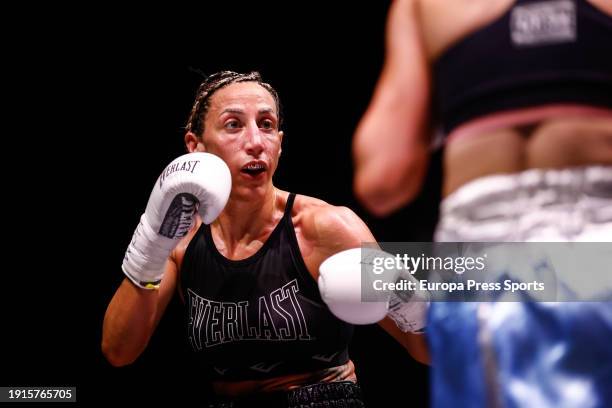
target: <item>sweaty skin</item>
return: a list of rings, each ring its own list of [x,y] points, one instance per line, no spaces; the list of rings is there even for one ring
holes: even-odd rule
[[[185,143],[189,152],[202,151],[217,155],[228,165],[232,179],[232,188],[229,201],[219,216],[210,226],[215,246],[224,257],[233,260],[246,259],[262,247],[282,217],[289,194],[273,186],[272,179],[280,158],[283,132],[279,130],[275,101],[267,90],[253,81],[229,84],[215,92],[210,99],[210,107],[206,115],[203,135],[185,134]],[[138,288],[125,279],[108,306],[104,321],[102,345],[103,353],[112,365],[121,366],[133,362],[144,350],[180,281],[180,272],[186,249],[202,221],[198,218],[187,236],[182,239],[169,257],[159,290],[148,291]],[[291,215],[300,251],[309,272],[316,281],[320,264],[328,257],[345,249],[360,247],[362,242],[375,242],[374,237],[360,218],[348,208],[333,206],[315,198],[297,195]],[[259,391],[285,390],[319,381],[355,380],[354,364],[349,360],[346,364],[321,371],[254,381],[216,382],[212,385],[219,394],[233,396]],[[417,361],[428,362],[428,357],[424,336],[399,331],[393,322],[386,318],[379,325],[399,341]]]

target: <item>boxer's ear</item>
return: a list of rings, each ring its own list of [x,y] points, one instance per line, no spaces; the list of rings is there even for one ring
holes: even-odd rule
[[[189,153],[198,152],[205,152],[206,150],[202,139],[190,131],[185,134],[184,139],[186,148]]]
[[[278,154],[279,158],[280,157],[282,150],[282,144],[284,133],[283,131],[279,131],[278,133],[280,140],[280,146]]]

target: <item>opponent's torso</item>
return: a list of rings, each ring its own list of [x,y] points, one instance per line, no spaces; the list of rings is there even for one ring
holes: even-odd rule
[[[352,334],[352,326],[338,320],[329,311],[321,299],[317,287],[302,258],[291,216],[293,200],[290,196],[283,216],[260,249],[247,258],[239,260],[226,259],[216,248],[209,226],[202,225],[195,234],[185,252],[181,269],[181,291],[186,304],[185,313],[188,339],[202,367],[213,380],[225,382],[262,381],[280,377],[323,371],[348,363],[347,345]]]
[[[516,92],[523,100],[521,105],[473,116],[457,126],[448,134],[444,162],[445,170],[444,195],[448,195],[470,180],[490,174],[518,172],[530,168],[555,168],[589,164],[612,164],[612,106],[607,106],[605,101],[592,104],[587,100],[580,102],[567,95],[547,102],[548,92],[538,91],[539,96],[530,97],[527,92]],[[538,1],[488,0],[478,1],[470,0],[449,2],[438,0],[420,0],[418,4],[422,35],[428,57],[432,67],[456,47],[461,47],[503,19],[509,20],[507,30],[511,30],[510,22],[515,6],[530,6]],[[605,13],[612,13],[612,7],[604,1],[597,0],[571,2],[601,21],[604,32],[612,18]],[[478,65],[486,68],[489,61],[482,59],[465,61],[469,66],[453,71],[457,78],[461,78],[463,69],[467,71]],[[525,62],[515,59],[511,68],[515,73],[523,67],[527,72],[530,68]],[[593,54],[593,61],[604,58],[604,62],[612,59],[612,52],[602,54]],[[542,4],[552,4],[561,9],[568,6],[566,1],[543,1]],[[509,79],[500,74],[500,78],[492,77],[501,81]],[[562,43],[542,47],[562,47]],[[540,54],[535,50],[531,58],[537,58]],[[506,93],[499,94],[503,104]],[[592,47],[606,47],[604,42]],[[573,61],[572,64],[580,64],[584,61]],[[582,97],[580,92],[574,94]],[[566,72],[571,70],[568,65]],[[612,72],[607,74],[612,78]],[[499,69],[504,70],[503,64]]]

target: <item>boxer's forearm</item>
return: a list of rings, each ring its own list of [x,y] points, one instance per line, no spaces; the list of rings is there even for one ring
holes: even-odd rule
[[[115,366],[120,366],[132,363],[142,352],[145,348],[155,327],[159,297],[159,291],[145,290],[134,285],[126,277],[109,304],[105,316],[103,326],[102,351],[108,361]]]
[[[116,292],[106,312],[103,328],[102,351],[112,365],[124,365],[133,362],[143,351],[175,288],[177,267],[171,256],[173,250],[194,224],[196,210],[204,223],[210,223],[219,215],[228,200],[231,189],[231,176],[229,168],[219,157],[208,153],[198,152],[184,155],[174,160],[165,168],[155,184],[146,208],[134,233],[123,260],[122,269],[127,277]]]
[[[412,358],[421,363],[429,365],[430,361],[429,351],[425,334],[419,334],[407,332],[403,332],[390,317],[387,317],[379,322],[379,326],[385,330],[390,335],[408,351]]]

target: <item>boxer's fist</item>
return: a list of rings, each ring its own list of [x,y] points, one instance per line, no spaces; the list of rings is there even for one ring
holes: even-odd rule
[[[198,152],[184,155],[171,162],[163,171],[157,180],[149,198],[148,203],[126,252],[122,266],[123,271],[132,282],[143,288],[156,288],[161,280],[167,258],[180,239],[187,234],[193,224],[195,211],[198,211],[204,223],[210,224],[220,213],[228,200],[231,189],[231,176],[227,165],[217,156],[207,153]]]
[[[373,276],[367,260],[375,254],[382,251],[363,249],[368,252],[363,255],[362,248],[354,248],[336,253],[328,258],[320,265],[318,283],[321,296],[333,314],[340,319],[353,324],[369,324],[378,322],[387,315],[389,295],[383,292],[375,293],[369,292],[369,301],[362,301],[362,266],[364,267],[363,272],[364,282],[369,282]]]
[[[429,305],[429,295],[427,291],[419,290],[417,281],[411,274],[399,268],[374,268],[375,263],[382,266],[383,262],[375,262],[375,257],[380,261],[387,258],[395,258],[390,254],[378,249],[368,248],[354,248],[337,253],[325,260],[320,266],[318,283],[321,296],[333,314],[340,319],[353,324],[369,324],[378,322],[388,315],[403,332],[421,332],[425,326],[427,309]],[[394,291],[384,284],[396,283],[401,280],[413,281],[415,290]]]

